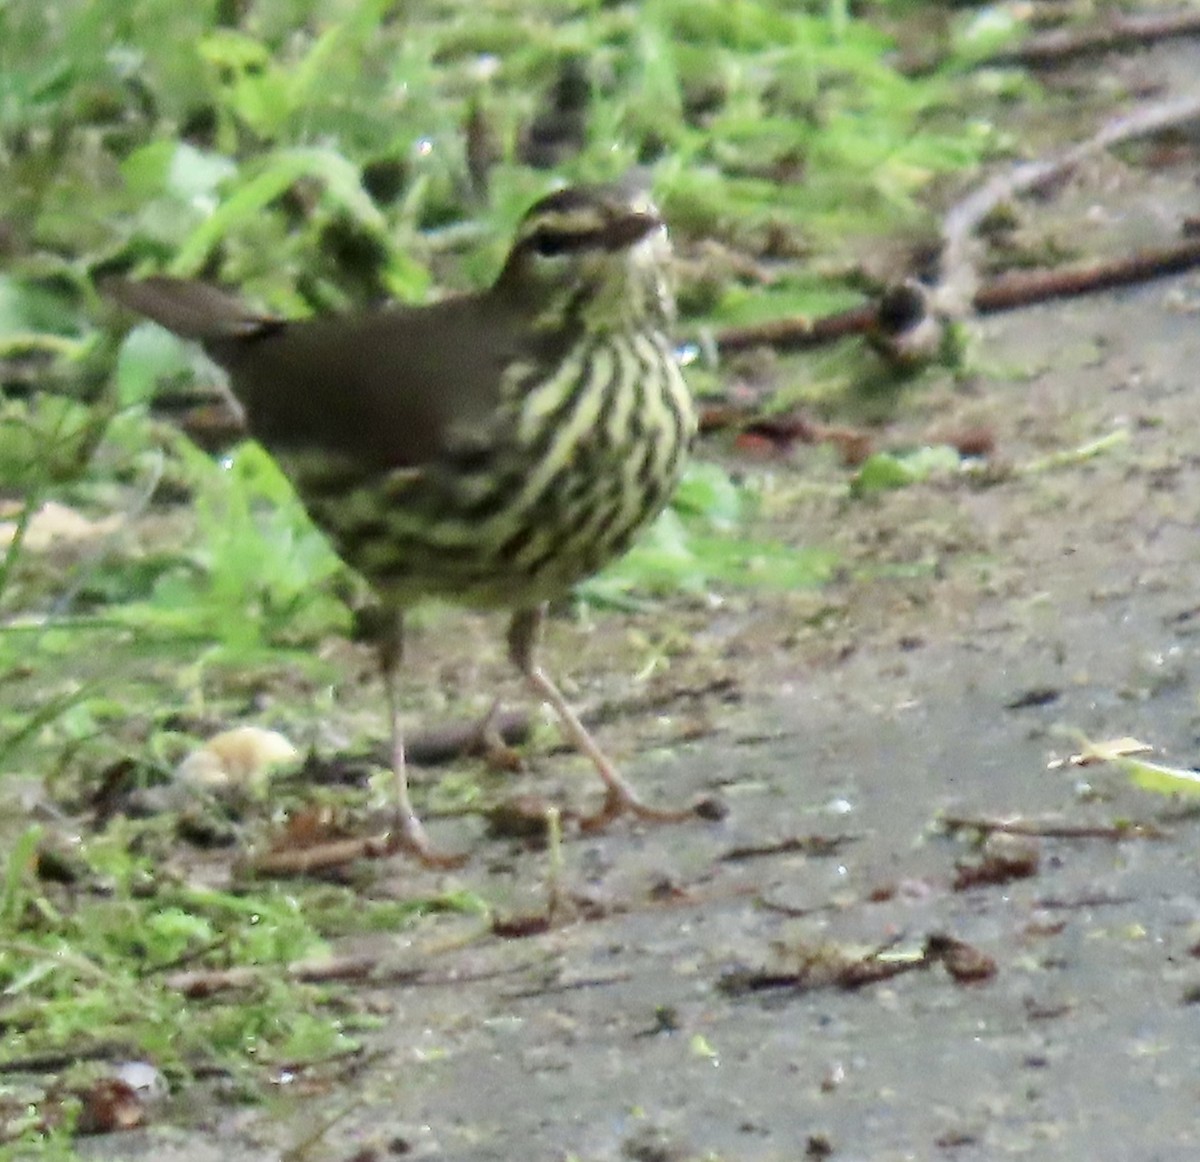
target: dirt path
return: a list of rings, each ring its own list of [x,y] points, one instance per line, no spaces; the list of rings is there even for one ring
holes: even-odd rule
[[[721,787],[734,809],[726,821],[570,841],[563,878],[596,915],[525,940],[480,939],[477,923],[441,918],[406,943],[375,941],[423,981],[365,995],[384,1014],[372,1064],[339,1090],[229,1117],[205,1141],[161,1130],[89,1147],[112,1157],[273,1158],[339,1113],[309,1157],[436,1157],[459,1160],[660,1159],[897,1159],[1190,1160],[1200,1157],[1200,821],[1108,771],[1047,768],[1075,747],[1065,728],[1099,739],[1134,734],[1183,767],[1198,762],[1200,486],[1200,277],[1192,275],[1082,301],[1030,309],[982,324],[976,389],[917,400],[892,432],[970,421],[993,426],[1000,458],[1017,467],[1120,431],[1128,437],[1099,455],[978,487],[961,482],[913,487],[854,505],[813,497],[794,511],[795,539],[839,546],[851,561],[934,563],[907,578],[850,580],[828,590],[682,614],[678,681],[733,676],[741,701],[686,704],[660,720],[610,727],[604,736],[618,753],[632,753],[634,736],[666,743],[703,721],[713,728],[694,741],[644,748],[629,764],[640,787],[665,801]],[[1121,244],[1145,241],[1197,206],[1195,139],[1174,165],[1151,171],[1105,157],[1047,211]],[[1038,838],[1014,844],[1039,862],[1029,878],[954,891],[955,864],[976,854],[972,834],[941,835],[932,827],[939,813],[1056,815],[1071,823],[1158,822],[1164,838]],[[936,966],[848,990],[832,987],[725,991],[731,969],[799,971],[805,956],[918,951],[931,933],[946,933],[995,961],[995,976],[967,986]],[[517,910],[537,906],[545,859],[492,845],[460,879]],[[724,858],[736,846],[809,835],[848,838],[831,854],[782,853],[739,862]],[[1200,44],[1186,44],[1130,66],[1184,79],[1200,76]],[[786,471],[833,477],[826,461],[802,452]],[[550,774],[570,789],[577,767],[555,759]],[[566,625],[552,635],[564,654],[581,646]],[[394,873],[414,891],[429,885],[404,866]]]

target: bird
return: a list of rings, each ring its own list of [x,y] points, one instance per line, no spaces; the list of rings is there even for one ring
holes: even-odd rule
[[[524,213],[499,274],[487,288],[421,305],[391,303],[360,311],[289,320],[256,311],[235,294],[207,283],[158,275],[106,278],[102,293],[203,349],[225,372],[250,434],[276,459],[310,516],[345,563],[367,580],[383,614],[375,642],[387,696],[396,797],[396,845],[429,866],[452,866],[461,860],[436,848],[411,805],[399,702],[407,611],[426,597],[508,613],[507,654],[535,696],[551,706],[567,739],[591,761],[606,787],[603,806],[583,823],[596,828],[627,812],[649,821],[681,820],[693,812],[646,804],[596,742],[535,655],[546,605],[620,555],[669,502],[697,430],[696,409],[673,344],[672,251],[664,219],[645,191],[619,184],[566,186],[540,198]]]

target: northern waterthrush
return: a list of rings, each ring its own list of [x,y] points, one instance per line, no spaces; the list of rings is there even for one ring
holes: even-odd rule
[[[390,616],[378,643],[389,699],[402,843],[427,863],[441,863],[409,803],[397,695],[405,610],[424,596],[513,611],[507,640],[511,659],[538,696],[552,705],[568,738],[592,760],[607,788],[600,821],[627,810],[651,820],[683,816],[646,806],[602,751],[533,656],[544,604],[618,555],[669,500],[697,425],[693,405],[669,340],[675,312],[669,277],[670,249],[664,222],[649,200],[616,187],[575,187],[542,198],[525,214],[499,277],[484,291],[418,307],[393,305],[364,313],[291,321],[255,313],[234,297],[204,284],[161,277],[106,283],[110,295],[182,337],[197,341],[227,373],[250,432],[275,456],[307,509],[342,558],[370,583]]]

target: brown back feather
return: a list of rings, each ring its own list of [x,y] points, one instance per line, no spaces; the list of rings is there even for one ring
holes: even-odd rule
[[[184,338],[200,342],[208,354],[229,373],[233,393],[246,410],[249,429],[270,451],[285,451],[309,447],[350,454],[365,467],[410,467],[428,462],[443,449],[449,426],[485,428],[500,399],[502,370],[514,359],[532,354],[522,350],[521,337],[526,334],[516,313],[492,292],[450,299],[425,307],[392,306],[360,314],[347,314],[290,322],[254,312],[234,296],[201,283],[158,277],[139,281],[109,280],[105,293]]]

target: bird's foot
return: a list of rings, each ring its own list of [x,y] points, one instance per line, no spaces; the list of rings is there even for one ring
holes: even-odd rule
[[[390,838],[390,848],[396,852],[403,851],[415,857],[423,866],[433,869],[447,870],[462,867],[468,862],[468,854],[453,855],[440,852],[435,848],[418,818],[413,814],[398,813],[394,830]]]
[[[609,784],[604,803],[597,812],[580,817],[578,824],[581,831],[590,832],[602,830],[622,814],[630,814],[649,823],[661,824],[682,822],[696,817],[700,812],[698,808],[672,809],[654,807],[642,801],[631,787],[623,782],[616,784]]]

